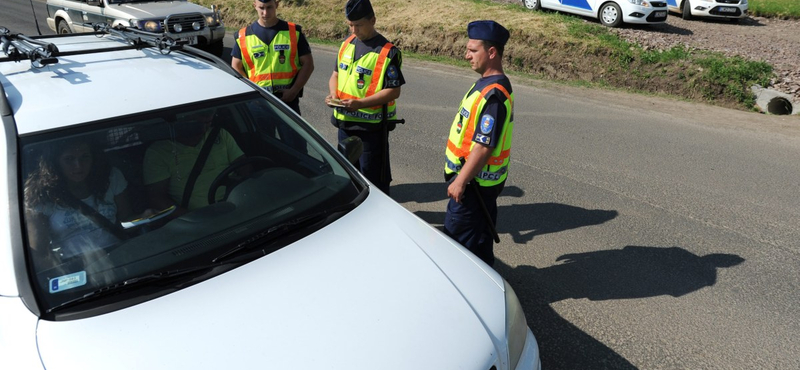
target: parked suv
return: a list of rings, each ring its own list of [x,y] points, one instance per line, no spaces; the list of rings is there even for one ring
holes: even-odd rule
[[[539,370],[538,343],[528,327],[521,304],[506,280],[472,253],[374,188],[348,161],[360,157],[359,140],[343,141],[338,152],[290,107],[234,71],[229,65],[211,54],[173,42],[165,35],[153,36],[95,25],[102,33],[28,38],[0,28],[0,43],[7,56],[0,59],[0,143],[0,172],[7,176],[0,184],[0,359],[14,369],[319,369],[418,369]]]
[[[50,28],[60,34],[92,31],[92,24],[99,23],[128,26],[155,33],[164,33],[173,38],[204,49],[218,56],[222,53],[225,30],[220,13],[216,7],[209,9],[185,0],[47,0],[48,17],[47,22]]]

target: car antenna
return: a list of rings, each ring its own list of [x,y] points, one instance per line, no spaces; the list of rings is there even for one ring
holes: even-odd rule
[[[34,20],[38,34],[39,35],[41,36],[42,34],[38,23],[38,19],[36,18],[34,4],[33,5],[33,0],[30,0]]]

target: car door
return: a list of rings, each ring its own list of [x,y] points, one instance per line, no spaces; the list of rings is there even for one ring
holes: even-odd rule
[[[594,17],[596,13],[595,9],[598,7],[594,4],[599,0],[549,0],[546,2],[543,1],[542,5],[545,7],[570,13]],[[547,4],[552,2],[552,6]]]
[[[91,24],[102,23],[106,23],[112,26],[114,18],[106,17],[106,5],[105,0],[83,0],[82,9],[82,16],[83,22],[87,25],[84,29],[86,32],[93,31]]]
[[[83,28],[79,26],[83,22],[82,17],[82,6],[85,0],[59,0],[55,1],[48,1],[48,13],[54,16],[57,12],[66,13],[69,30],[71,32],[81,32]],[[59,24],[55,24],[56,32],[63,33],[63,31],[59,30]]]

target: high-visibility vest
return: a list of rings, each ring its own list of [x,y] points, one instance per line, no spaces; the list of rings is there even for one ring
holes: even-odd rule
[[[509,93],[505,87],[497,83],[492,83],[480,90],[473,91],[475,84],[463,98],[450,130],[447,144],[445,174],[458,174],[462,168],[461,157],[468,161],[471,150],[476,144],[473,140],[475,129],[480,130],[481,121],[479,115],[483,110],[487,101],[487,97],[493,91],[505,97],[504,103],[506,110],[505,120],[503,124],[502,131],[487,163],[474,178],[480,186],[491,186],[498,185],[507,179],[513,128],[513,93]]]
[[[296,29],[296,24],[287,22],[290,29],[278,32],[270,43],[266,44],[256,36],[252,30],[252,25],[242,28],[236,41],[241,51],[243,66],[248,78],[271,93],[276,91],[288,89],[301,68],[298,58],[298,39],[299,35]]]
[[[355,53],[355,44],[351,42],[356,36],[352,35],[344,41],[339,50],[337,72],[338,72],[337,95],[338,99],[359,99],[371,96],[383,89],[385,72],[391,61],[388,55],[394,45],[388,42],[379,50],[373,50],[361,57],[358,61],[354,61]],[[334,119],[342,121],[379,124],[383,119],[382,105],[363,108],[350,112],[343,108],[334,108]],[[396,105],[394,100],[387,104],[387,119],[394,117],[396,113]]]

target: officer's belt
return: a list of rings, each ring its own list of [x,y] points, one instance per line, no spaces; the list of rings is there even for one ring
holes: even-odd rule
[[[495,172],[485,171],[481,171],[474,177],[481,179],[498,179],[507,172],[507,166],[503,166],[499,170]],[[448,158],[446,158],[446,162],[447,168],[455,172],[460,172],[462,166],[453,162]]]
[[[362,119],[366,120],[379,121],[383,119],[383,114],[381,113],[368,114],[361,112],[357,110],[352,112],[347,110],[343,108],[337,107],[337,112],[346,116]],[[393,118],[397,113],[393,111],[388,113],[388,118]]]

